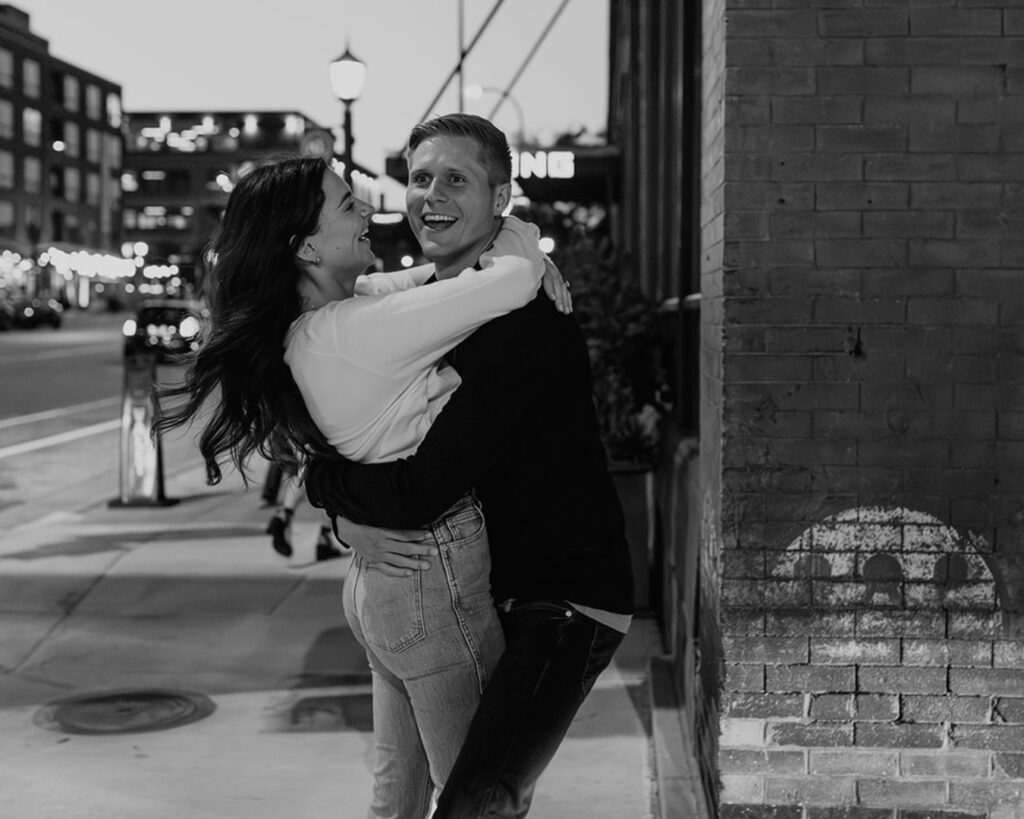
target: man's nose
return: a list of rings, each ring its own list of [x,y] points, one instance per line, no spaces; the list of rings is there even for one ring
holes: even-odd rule
[[[426,197],[431,200],[443,199],[446,198],[446,194],[443,184],[438,180],[434,178],[426,190]]]

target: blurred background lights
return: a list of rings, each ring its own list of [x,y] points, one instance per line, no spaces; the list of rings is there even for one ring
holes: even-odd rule
[[[555,242],[553,238],[544,236],[540,239],[539,246],[542,252],[549,254],[555,249]]]

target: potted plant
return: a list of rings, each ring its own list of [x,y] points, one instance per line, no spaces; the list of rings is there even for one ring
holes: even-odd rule
[[[574,312],[587,340],[591,361],[594,395],[600,430],[612,468],[651,469],[657,461],[662,421],[672,407],[671,391],[663,359],[662,333],[656,303],[644,293],[632,273],[610,249],[607,240],[589,234],[574,238],[556,260],[563,275],[572,287]]]
[[[653,557],[656,526],[654,470],[659,455],[662,424],[672,407],[671,389],[663,359],[662,331],[656,303],[644,293],[632,272],[612,251],[607,240],[593,234],[577,234],[555,261],[572,288],[574,312],[587,340],[590,354],[595,404],[600,431],[626,518],[627,535],[633,557],[636,605],[642,609],[650,605],[649,571]]]

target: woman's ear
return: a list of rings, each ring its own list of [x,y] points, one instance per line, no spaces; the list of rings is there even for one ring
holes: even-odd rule
[[[307,239],[303,239],[295,255],[302,261],[312,264],[317,264],[319,260],[315,246]]]

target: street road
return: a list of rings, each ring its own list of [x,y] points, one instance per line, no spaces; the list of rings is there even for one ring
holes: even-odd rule
[[[61,329],[14,330],[0,333],[0,532],[51,511],[63,511],[89,502],[117,498],[119,491],[120,421],[123,387],[123,367],[120,326],[130,313],[85,313],[67,310]],[[190,433],[169,436],[163,441],[164,471],[181,469],[199,460]],[[159,367],[159,380],[173,380],[181,374],[177,368]]]

